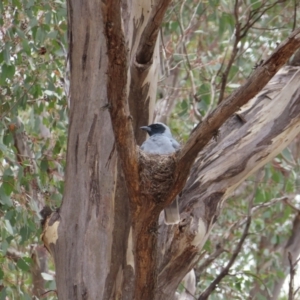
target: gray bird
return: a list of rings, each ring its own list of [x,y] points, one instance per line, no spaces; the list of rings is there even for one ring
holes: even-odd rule
[[[158,122],[147,126],[139,127],[148,133],[150,137],[141,145],[141,150],[147,153],[151,154],[155,154],[164,155],[171,154],[175,152],[180,149],[180,144],[173,138],[169,127],[162,123]],[[164,211],[165,221],[166,224],[177,224],[180,220],[178,204],[178,196]]]

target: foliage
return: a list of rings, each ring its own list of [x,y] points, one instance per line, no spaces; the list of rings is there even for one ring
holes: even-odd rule
[[[30,299],[32,294],[31,267],[31,245],[40,243],[39,217],[38,212],[44,203],[57,208],[62,200],[67,133],[67,99],[68,87],[66,59],[67,32],[66,7],[65,1],[25,0],[3,0],[0,4],[1,15],[0,24],[0,37],[3,42],[0,47],[0,119],[0,226],[1,230],[0,243],[0,298]],[[162,67],[158,91],[158,99],[168,99],[171,109],[169,122],[176,135],[184,142],[196,123],[245,81],[256,64],[266,57],[294,28],[294,1],[261,1],[245,0],[236,7],[234,2],[227,0],[217,0],[201,1],[173,1],[168,11],[161,31],[162,41],[160,49]],[[248,238],[232,270],[213,295],[212,299],[246,298],[256,283],[268,277],[267,285],[272,286],[276,277],[284,275],[279,267],[280,257],[276,251],[288,239],[295,211],[285,201],[269,202],[276,197],[289,196],[296,206],[299,199],[291,196],[298,193],[299,139],[289,148],[263,169],[261,177],[253,177],[243,184],[226,204],[215,228],[201,255],[200,266],[219,246],[224,250],[198,277],[198,293],[208,286],[228,260],[241,235],[244,226],[235,227],[246,216],[249,197],[254,194],[254,207],[258,208],[253,220]],[[275,266],[272,272],[268,268],[259,274],[259,265],[268,262]],[[26,152],[16,146],[21,140],[26,146]],[[54,289],[52,278],[48,276],[48,289]],[[16,258],[10,255],[11,248],[20,255]],[[268,245],[262,248],[261,242],[268,239]]]
[[[2,18],[0,35],[3,42],[0,49],[0,91],[1,95],[0,108],[0,164],[1,182],[0,191],[1,235],[0,240],[1,246],[0,257],[2,270],[0,274],[1,286],[1,300],[7,295],[12,300],[14,296],[20,299],[31,299],[31,278],[30,273],[32,245],[40,242],[39,217],[38,213],[42,204],[47,203],[54,207],[60,205],[63,189],[63,172],[65,161],[67,120],[67,106],[64,88],[66,46],[67,42],[66,33],[67,26],[65,1],[33,1],[3,0],[0,5]],[[12,259],[9,254],[11,249],[17,250],[21,257]],[[17,140],[26,144],[27,150],[15,148]]]

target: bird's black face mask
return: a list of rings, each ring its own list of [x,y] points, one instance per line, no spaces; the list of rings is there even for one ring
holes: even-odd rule
[[[141,129],[146,131],[149,135],[150,136],[154,135],[155,134],[161,134],[165,132],[166,128],[161,124],[153,123],[155,124],[152,124],[148,126],[144,126],[140,127]]]

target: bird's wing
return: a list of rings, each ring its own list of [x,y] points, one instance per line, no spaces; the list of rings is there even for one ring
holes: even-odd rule
[[[179,143],[174,139],[173,138],[169,140],[171,141],[173,147],[175,150],[179,150],[181,147]]]

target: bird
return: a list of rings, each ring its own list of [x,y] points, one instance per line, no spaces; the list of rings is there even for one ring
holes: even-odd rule
[[[139,128],[147,132],[150,137],[142,144],[140,148],[146,153],[151,154],[166,155],[174,153],[180,149],[180,145],[173,137],[169,127],[163,123],[157,122],[150,125],[141,127]],[[170,205],[164,209],[165,222],[167,225],[171,225],[179,223],[180,219],[178,203],[178,196]]]

